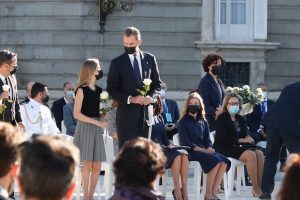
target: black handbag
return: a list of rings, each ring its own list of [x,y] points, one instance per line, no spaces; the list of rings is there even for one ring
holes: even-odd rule
[[[238,143],[240,144],[235,144],[235,146],[237,146],[246,150],[254,150],[252,151],[256,150],[260,150],[264,152],[265,150],[265,149],[261,147],[256,145],[257,144],[243,143]]]

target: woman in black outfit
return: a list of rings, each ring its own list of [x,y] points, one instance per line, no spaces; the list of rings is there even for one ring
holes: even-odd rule
[[[166,132],[166,128],[164,124],[163,118],[161,114],[163,109],[162,102],[158,96],[157,101],[154,105],[154,119],[155,123],[152,127],[152,132],[151,139],[161,145],[164,153],[167,157],[166,168],[171,168],[172,172],[174,187],[172,194],[175,200],[188,200],[187,185],[189,162],[188,152],[182,147],[178,146],[174,146],[169,140]],[[180,189],[180,179],[182,187]]]
[[[217,117],[216,124],[216,130],[214,146],[216,151],[226,156],[231,157],[237,159],[246,163],[246,167],[253,187],[252,191],[253,197],[259,197],[262,193],[260,188],[264,161],[264,156],[262,151],[258,150],[249,150],[242,147],[242,144],[254,144],[253,138],[247,135],[248,131],[245,118],[238,114],[242,106],[242,102],[240,96],[234,93],[230,93],[225,96],[222,108],[222,113]]]

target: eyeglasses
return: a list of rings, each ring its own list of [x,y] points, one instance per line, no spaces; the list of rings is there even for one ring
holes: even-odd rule
[[[228,102],[228,105],[233,106],[238,106],[239,104],[239,102]]]

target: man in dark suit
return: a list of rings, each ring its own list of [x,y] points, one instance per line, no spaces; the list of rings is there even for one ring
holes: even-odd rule
[[[225,89],[223,83],[219,77],[221,74],[225,61],[222,56],[214,53],[211,53],[204,58],[202,62],[203,70],[208,73],[200,80],[197,91],[200,95],[203,100],[204,105],[206,114],[205,116],[209,124],[210,131],[215,131],[216,129],[215,125],[216,121],[216,117],[221,113],[221,108],[223,101],[225,93]]]
[[[65,82],[63,86],[64,97],[61,98],[53,102],[53,106],[52,106],[51,110],[54,116],[56,123],[56,124],[60,131],[63,129],[61,129],[61,125],[63,118],[63,108],[68,102],[68,98],[67,93],[68,91],[72,91],[74,90],[74,86],[69,82]]]
[[[18,149],[19,144],[23,141],[23,137],[22,133],[18,131],[11,125],[7,123],[0,122],[0,178],[0,200],[9,200],[9,194],[13,191],[14,185],[14,179],[18,176],[19,166],[20,166],[18,162],[19,158]]]
[[[128,140],[138,137],[138,136],[147,137],[148,129],[149,128],[145,122],[145,115],[148,105],[153,102],[153,96],[156,90],[160,90],[161,84],[157,63],[155,57],[151,54],[141,51],[139,48],[142,42],[140,32],[136,27],[127,27],[124,32],[123,40],[124,44],[125,53],[112,60],[107,77],[107,90],[113,99],[114,99],[118,102],[117,113],[117,129],[119,140],[119,148]],[[143,79],[147,79],[145,78],[153,80],[150,86],[150,90],[146,96],[142,96],[137,89],[143,89]]]
[[[32,87],[35,82],[34,82],[30,81],[32,82],[27,83],[26,88],[27,97],[22,101],[21,100],[20,104],[25,104],[29,102],[31,97],[31,91]]]
[[[167,88],[166,84],[163,82],[161,86],[160,97],[162,98],[163,108],[162,116],[163,116],[165,127],[166,125],[166,132],[168,136],[169,140],[173,140],[173,136],[177,133],[178,133],[178,129],[177,126],[180,115],[179,113],[179,109],[176,101],[169,99],[165,98],[166,94]]]
[[[0,121],[2,121],[10,123],[15,126],[17,126],[21,129],[25,129],[25,127],[23,123],[22,122],[18,97],[17,86],[17,82],[16,78],[14,74],[15,74],[18,68],[17,63],[17,54],[8,50],[1,50],[0,53],[0,101],[2,101],[2,105],[5,105],[5,109],[4,107],[0,116]],[[3,85],[7,85],[5,86],[3,88]]]
[[[261,88],[265,97],[263,102],[259,103],[261,104],[256,104],[253,109],[253,112],[247,115],[246,116],[247,125],[248,125],[251,137],[255,140],[255,144],[256,143],[260,141],[266,141],[267,136],[265,127],[262,125],[262,121],[263,117],[265,114],[271,107],[274,103],[275,102],[267,98],[267,94],[268,88],[266,84],[264,83],[260,83],[259,85],[258,83],[258,88]]]
[[[276,173],[276,169],[277,163],[279,159],[279,153],[281,148],[284,143],[290,153],[300,153],[300,94],[300,81],[289,85],[284,88],[281,93],[276,103],[272,107],[266,114],[263,119],[263,123],[266,125],[268,137],[267,138],[267,143],[266,154],[263,173],[262,182],[262,190],[263,194],[261,195],[260,199],[271,199],[271,194],[274,188],[274,177]]]

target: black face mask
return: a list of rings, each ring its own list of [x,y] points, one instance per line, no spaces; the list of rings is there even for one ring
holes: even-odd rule
[[[16,66],[12,66],[15,68],[11,71],[10,72],[11,75],[15,74],[18,68],[17,64]]]
[[[98,73],[99,71],[98,75],[95,75],[96,79],[97,80],[101,79],[103,76],[103,70],[99,70]]]
[[[49,95],[46,95],[46,97],[44,97],[43,102],[45,105],[49,100]]]
[[[223,71],[223,67],[220,65],[215,66],[213,67],[211,72],[215,75],[220,75]]]
[[[133,47],[128,47],[124,46],[124,50],[125,50],[127,54],[132,54],[136,53],[136,50],[137,46]]]
[[[187,109],[189,113],[195,114],[199,112],[200,108],[200,106],[198,105],[188,105],[188,108]]]

